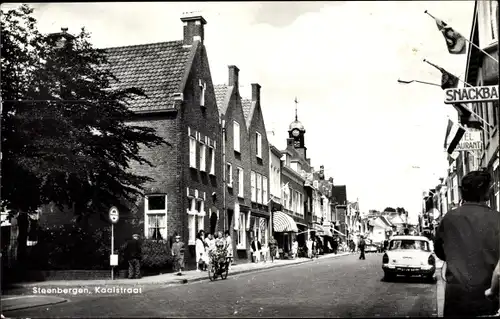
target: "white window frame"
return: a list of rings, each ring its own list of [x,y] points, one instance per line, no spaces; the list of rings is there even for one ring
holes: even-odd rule
[[[266,176],[262,176],[262,203],[266,205],[268,201],[268,179]]]
[[[200,106],[204,107],[205,105],[206,86],[206,83],[202,80],[200,78],[199,82],[199,86],[201,91],[200,94]]]
[[[251,171],[251,200],[252,202],[256,202],[257,197],[256,194],[256,173],[253,171]]]
[[[262,159],[262,135],[258,132],[256,132],[256,156],[261,159]]]
[[[240,128],[240,124],[236,121],[234,121],[233,124],[233,145],[234,151],[239,153],[240,151],[240,145],[241,137]]]
[[[206,170],[207,163],[206,162],[206,147],[205,143],[201,142],[200,145],[200,152],[199,150],[200,156],[200,171],[201,171],[205,172]]]
[[[262,203],[262,175],[257,173],[256,174],[256,197],[257,195],[256,202],[258,203]]]
[[[479,46],[483,49],[491,46],[498,42],[498,18],[496,14],[498,3],[497,1],[487,0],[489,1],[478,1],[478,13],[477,26],[479,33]]]
[[[238,174],[238,197],[243,198],[244,198],[244,172],[243,168],[239,167],[237,168]]]
[[[156,195],[146,195],[144,198],[144,238],[150,238],[149,231],[150,226],[149,221],[148,215],[164,215],[164,225],[160,229],[160,233],[165,241],[167,238],[167,234],[168,200],[168,196],[165,194],[160,194]],[[157,210],[149,210],[149,197],[164,196],[165,198],[165,209]]]
[[[195,137],[191,136],[189,136],[189,163],[191,168],[197,168],[197,161],[196,152],[197,142]]]
[[[210,165],[209,174],[215,176],[215,148],[211,146],[208,147],[208,148],[211,159],[210,160]]]
[[[226,168],[227,166],[227,187],[233,188],[233,173],[232,164],[228,162]]]
[[[246,249],[246,221],[245,214],[244,212],[240,212],[238,218],[239,218],[238,237],[237,249],[242,250]]]

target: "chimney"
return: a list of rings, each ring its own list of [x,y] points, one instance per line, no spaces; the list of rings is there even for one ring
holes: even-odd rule
[[[184,25],[183,30],[184,40],[184,45],[192,45],[193,42],[197,40],[203,43],[204,39],[204,25],[208,22],[200,15],[191,15],[187,14],[180,19]]]
[[[238,88],[239,84],[239,69],[238,67],[234,65],[230,65],[229,67],[228,65],[229,72],[228,86],[234,86]]]
[[[252,89],[252,101],[260,103],[260,92],[261,86],[257,83],[253,83],[252,85],[251,83]]]

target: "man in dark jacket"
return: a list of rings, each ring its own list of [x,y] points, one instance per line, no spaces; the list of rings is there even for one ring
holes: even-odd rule
[[[468,317],[488,315],[494,314],[498,308],[498,300],[492,302],[485,297],[485,292],[490,286],[492,275],[499,258],[499,235],[500,213],[488,207],[485,203],[488,199],[488,194],[491,183],[491,177],[487,171],[472,171],[463,178],[460,189],[464,203],[459,207],[448,212],[441,221],[435,239],[434,247],[436,256],[446,262],[446,286],[443,316],[463,316]]]
[[[139,234],[134,234],[132,239],[126,243],[125,252],[125,256],[128,261],[129,265],[128,278],[130,279],[139,278],[141,277],[140,268],[140,264],[142,257],[142,251],[141,244],[139,240]]]
[[[366,259],[365,256],[365,240],[363,236],[361,236],[359,241],[358,246],[360,250],[360,255],[359,259],[361,260],[365,260]]]

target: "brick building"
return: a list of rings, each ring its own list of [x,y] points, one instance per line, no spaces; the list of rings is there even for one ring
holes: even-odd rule
[[[256,82],[251,85],[251,99],[243,99],[242,104],[249,136],[251,171],[250,179],[251,195],[251,214],[245,225],[246,229],[250,231],[248,240],[250,241],[254,238],[258,238],[262,245],[266,246],[269,239],[270,209],[271,205],[269,200],[270,196],[269,192],[270,186],[269,170],[270,166],[270,155],[269,151],[270,147],[267,136],[267,132],[262,111],[261,100],[261,86]]]
[[[251,191],[250,187],[251,165],[250,154],[251,154],[248,131],[242,105],[242,99],[239,90],[239,69],[235,66],[229,66],[228,83],[223,85],[216,85],[215,90],[219,111],[223,125],[223,161],[225,164],[225,190],[224,205],[226,213],[224,220],[224,229],[230,230],[233,241],[233,247],[235,260],[244,259],[248,259],[248,254],[249,244],[247,240],[247,232],[245,226],[246,221],[251,209]]]
[[[133,101],[130,106],[136,114],[133,124],[153,127],[170,145],[140,151],[153,163],[154,167],[134,163],[131,167],[137,173],[148,175],[155,180],[146,187],[146,196],[140,199],[139,211],[124,212],[124,224],[133,224],[136,231],[143,233],[145,238],[169,240],[176,231],[190,247],[186,253],[186,263],[189,269],[195,266],[194,249],[196,233],[200,230],[216,229],[219,214],[222,210],[222,166],[217,164],[222,162],[221,131],[219,123],[219,115],[204,42],[204,27],[206,22],[202,16],[188,16],[181,19],[184,26],[184,38],[179,41],[174,41],[112,48],[106,49],[114,73],[122,85],[139,87],[144,90],[148,98],[140,98]],[[131,232],[121,231],[117,224],[117,233],[122,233],[129,237]]]

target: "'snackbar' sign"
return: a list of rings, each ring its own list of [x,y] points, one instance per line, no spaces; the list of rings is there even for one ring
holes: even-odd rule
[[[445,98],[444,103],[446,104],[465,103],[469,103],[495,101],[499,100],[499,88],[497,84],[496,86],[470,87],[445,89]]]

